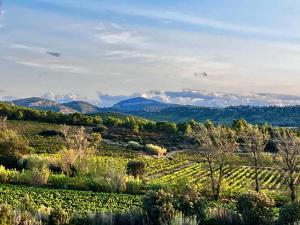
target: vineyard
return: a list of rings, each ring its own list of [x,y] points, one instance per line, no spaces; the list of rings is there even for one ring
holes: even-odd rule
[[[7,203],[15,207],[21,206],[22,203],[26,194],[28,195],[32,206],[36,208],[40,208],[41,206],[54,208],[57,207],[61,207],[67,211],[71,213],[80,212],[80,213],[106,211],[112,211],[123,212],[127,211],[131,209],[135,210],[139,210],[141,206],[141,201],[142,197],[137,195],[130,195],[106,193],[98,193],[86,191],[59,190],[57,189],[46,189],[42,188],[11,185],[6,185],[0,184],[0,203]]]
[[[164,171],[153,175],[153,182],[160,182],[168,184],[175,184],[183,180],[188,181],[197,185],[202,186],[207,180],[208,175],[209,175],[204,163],[188,162],[178,165],[177,162],[174,162],[174,167],[171,165],[167,165],[164,169],[160,167],[160,171]],[[224,176],[226,185],[232,190],[243,190],[253,188],[253,186],[255,171],[253,167],[247,166],[226,166]],[[281,172],[271,168],[260,168],[258,177],[259,177],[260,184],[262,189],[275,190],[285,190],[287,187],[287,181]],[[297,176],[297,182],[299,182],[300,176],[298,173]]]

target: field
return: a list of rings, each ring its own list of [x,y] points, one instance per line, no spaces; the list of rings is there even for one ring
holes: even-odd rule
[[[94,212],[100,212],[111,211],[124,212],[130,210],[140,210],[141,206],[141,201],[142,197],[137,195],[131,195],[108,193],[98,193],[86,191],[61,190],[57,189],[50,189],[34,187],[29,187],[17,185],[0,185],[0,203],[8,203],[15,207],[21,206],[24,201],[24,196],[27,194],[29,197],[31,205],[36,208],[39,208],[43,206],[52,208],[61,207],[70,213],[81,212],[79,213]]]
[[[3,167],[0,173],[0,179],[3,183],[0,187],[0,203],[7,203],[16,208],[21,208],[24,201],[24,196],[28,195],[31,206],[37,209],[42,207],[49,208],[60,207],[72,215],[77,213],[100,212],[116,212],[121,213],[137,211],[142,212],[144,195],[148,190],[162,188],[175,190],[179,185],[186,184],[192,185],[198,193],[209,195],[210,188],[209,171],[202,154],[192,149],[170,149],[166,156],[161,157],[150,155],[145,148],[137,150],[126,145],[129,134],[123,139],[118,139],[126,130],[120,128],[112,139],[102,136],[103,140],[96,150],[96,154],[89,155],[85,164],[81,173],[71,175],[62,170],[58,171],[53,170],[49,168],[60,168],[61,150],[66,143],[60,134],[60,125],[21,121],[8,121],[8,127],[16,131],[28,141],[29,146],[33,148],[33,152],[23,158],[23,167],[19,170],[10,170]],[[209,207],[214,205],[236,209],[235,204],[239,195],[255,189],[255,173],[249,153],[234,153],[224,168],[224,179],[222,185],[220,199],[216,202],[210,198]],[[264,153],[263,161],[258,171],[259,186],[262,191],[277,199],[275,204],[282,205],[289,193],[287,180],[282,171],[274,166],[276,157],[268,153]],[[145,166],[142,178],[135,179],[126,173],[127,164],[132,161],[142,162]],[[32,162],[36,169],[40,169],[39,165],[48,165],[49,176],[45,182],[37,183],[32,182],[34,174],[43,179],[43,172],[34,170],[28,166]],[[116,189],[121,181],[125,183],[124,189]],[[295,183],[299,186],[300,176],[297,172]],[[151,139],[151,144],[159,145],[158,139]],[[71,127],[72,132],[79,131],[78,126]],[[148,136],[139,143],[147,144]],[[86,131],[89,135],[92,129],[87,127]],[[152,137],[161,135],[157,133]],[[216,164],[214,169],[217,174]],[[144,134],[139,134],[142,138]],[[86,173],[83,171],[91,171]]]

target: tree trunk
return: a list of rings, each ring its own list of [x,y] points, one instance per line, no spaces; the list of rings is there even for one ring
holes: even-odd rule
[[[258,192],[259,192],[259,186],[258,171],[258,167],[257,160],[255,160],[255,191]]]
[[[294,181],[293,172],[290,172],[289,175],[290,176],[289,179],[290,197],[292,202],[294,202],[296,198],[295,182]]]
[[[216,192],[215,188],[215,184],[214,180],[213,169],[212,163],[209,159],[208,161],[210,174],[211,183],[211,187],[213,195],[215,195],[215,190]]]
[[[222,163],[219,168],[219,177],[216,190],[216,195],[215,197],[218,201],[220,194],[222,181],[223,179],[223,163]]]

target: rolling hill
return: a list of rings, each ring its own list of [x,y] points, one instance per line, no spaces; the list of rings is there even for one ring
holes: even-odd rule
[[[97,107],[89,103],[82,101],[74,101],[70,102],[61,104],[78,112],[80,112],[86,114],[90,114],[99,112],[100,109]]]
[[[130,115],[152,120],[159,121],[186,122],[193,119],[200,122],[206,121],[208,119],[216,123],[225,124],[231,124],[233,120],[244,118],[250,123],[255,124],[259,124],[268,123],[277,126],[300,127],[300,106],[286,106],[282,107],[276,106],[267,106],[263,107],[253,106],[238,106],[223,108],[204,107],[184,105],[169,104],[144,98],[134,98],[122,101],[109,108],[100,108],[86,102],[80,101],[75,101],[61,104],[54,101],[34,97],[32,98],[23,99],[12,101],[13,104],[26,107],[42,110],[49,110],[64,113],[73,113],[77,112],[87,114],[96,114],[100,115],[104,113],[116,113],[120,115]]]
[[[38,97],[30,97],[32,98],[27,98],[23,99],[13,100],[11,103],[18,106],[26,107],[40,110],[47,111],[51,111],[58,112],[66,114],[70,113],[74,113],[77,111],[73,109],[57,102],[42,98]]]

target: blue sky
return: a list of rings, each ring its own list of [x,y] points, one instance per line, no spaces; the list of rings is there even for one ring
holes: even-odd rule
[[[175,0],[153,1],[81,0],[2,0],[2,12],[0,16],[0,96],[15,96],[19,97],[38,96],[51,92],[61,95],[70,93],[95,99],[106,94],[110,96],[130,96],[134,94],[144,94],[153,91],[180,91],[184,89],[215,93],[233,93],[241,95],[261,92],[300,95],[299,87],[300,83],[300,0],[191,0],[181,1]],[[46,52],[58,52],[60,56],[56,57]],[[207,72],[208,77],[195,75]]]

